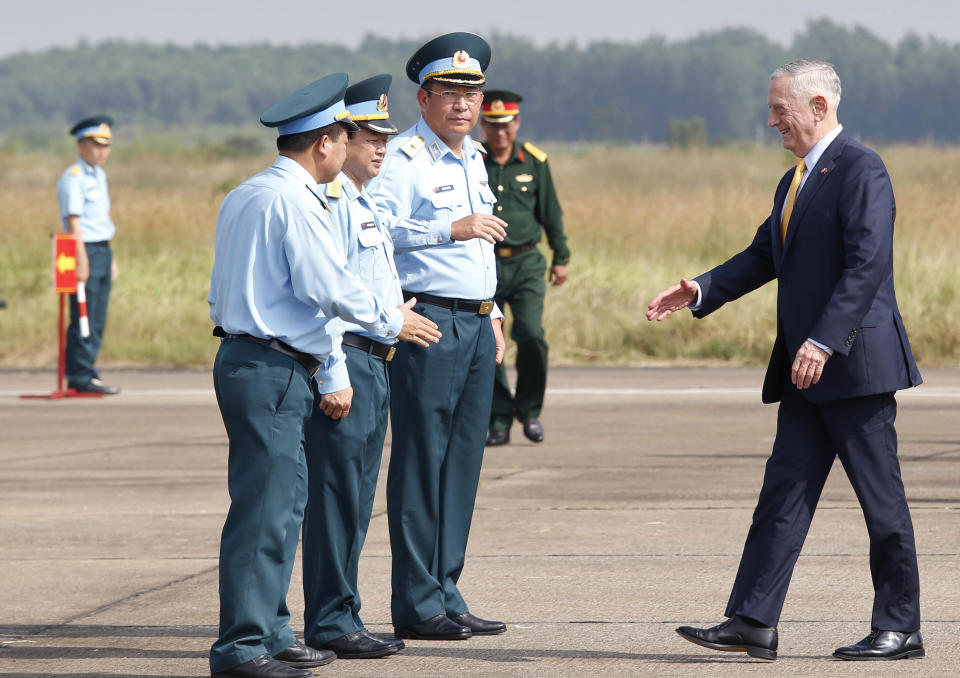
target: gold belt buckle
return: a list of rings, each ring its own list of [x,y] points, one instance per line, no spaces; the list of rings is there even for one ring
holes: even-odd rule
[[[387,363],[388,362],[392,361],[396,352],[396,347],[391,345],[384,359]]]
[[[494,305],[494,301],[484,301],[480,303],[478,311],[478,315],[488,315],[492,312]]]
[[[513,256],[513,248],[509,247],[501,247],[496,250],[498,255],[504,258],[508,258]]]

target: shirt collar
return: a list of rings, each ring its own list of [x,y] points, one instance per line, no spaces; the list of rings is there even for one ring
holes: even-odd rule
[[[91,165],[79,157],[77,162],[81,167],[85,173],[90,174],[96,174],[96,170],[97,168]]]
[[[839,123],[835,128],[816,143],[804,157],[804,162],[808,171],[812,170],[819,161],[825,151],[841,132],[843,128]]]
[[[273,167],[280,170],[292,173],[297,181],[303,181],[307,188],[325,204],[327,201],[320,193],[317,182],[303,166],[295,160],[287,156],[279,155],[275,161]]]

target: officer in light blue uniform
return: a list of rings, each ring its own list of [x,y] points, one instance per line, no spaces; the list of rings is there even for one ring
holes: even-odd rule
[[[110,395],[118,393],[120,389],[106,385],[94,366],[101,347],[106,323],[111,284],[117,270],[110,245],[116,230],[110,215],[111,206],[106,174],[103,167],[111,151],[113,119],[109,116],[99,115],[79,121],[69,131],[77,139],[79,159],[62,173],[57,185],[59,208],[65,231],[75,235],[77,242],[77,279],[84,283],[89,324],[89,337],[82,337],[79,325],[79,307],[76,295],[70,295],[70,325],[67,333],[65,370],[69,388],[79,391]]]
[[[506,625],[473,616],[458,589],[480,473],[496,363],[502,355],[501,314],[492,301],[497,285],[493,243],[504,239],[506,223],[492,215],[495,198],[488,185],[481,148],[468,135],[479,118],[484,72],[490,58],[490,47],[479,35],[452,32],[429,41],[410,58],[405,72],[421,87],[416,95],[423,115],[416,125],[391,141],[379,176],[370,184],[371,195],[393,215],[390,226],[404,298],[417,298],[416,310],[437,323],[444,338],[427,350],[406,343],[399,347],[391,368],[392,449],[387,482],[388,517],[392,552],[392,617],[397,637],[434,640],[466,639],[474,634],[503,633]]]
[[[313,674],[307,669],[333,661],[335,653],[306,647],[291,632],[285,598],[291,574],[307,495],[307,472],[303,441],[305,425],[317,396],[316,370],[343,360],[340,339],[344,318],[385,341],[402,335],[412,313],[377,299],[360,279],[348,271],[347,255],[333,225],[331,208],[317,183],[331,181],[340,170],[346,153],[347,129],[356,129],[343,102],[348,77],[341,73],[319,79],[262,114],[262,124],[279,128],[278,157],[273,166],[246,181],[227,195],[218,216],[215,258],[208,301],[216,335],[224,337],[214,364],[214,386],[229,441],[228,483],[232,502],[222,533],[220,560],[220,631],[210,655],[211,672],[218,676],[304,678]]]
[[[359,557],[369,525],[387,425],[390,389],[388,368],[395,352],[394,341],[381,338],[355,323],[345,323],[342,343],[346,360],[319,370],[321,401],[316,402],[306,430],[306,455],[309,484],[308,500],[303,525],[303,551],[305,615],[305,640],[309,646],[331,650],[342,658],[375,658],[395,653],[404,646],[401,640],[379,638],[366,631],[359,615],[361,603],[357,582]],[[360,130],[351,135],[343,170],[336,180],[324,187],[347,251],[348,267],[386,307],[404,304],[398,275],[393,259],[394,250],[384,213],[379,210],[364,184],[379,172],[389,136],[398,132],[389,118],[387,94],[392,76],[378,75],[349,86],[344,100]],[[350,387],[353,392],[348,415],[336,418],[323,409],[323,397]]]

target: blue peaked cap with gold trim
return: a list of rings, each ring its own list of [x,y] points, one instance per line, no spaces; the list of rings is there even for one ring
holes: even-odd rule
[[[334,73],[318,80],[292,94],[263,113],[260,118],[260,122],[267,127],[276,127],[280,136],[305,132],[320,128],[337,122],[341,123],[351,130],[359,129],[357,125],[349,119],[349,113],[343,101],[349,77],[344,73]]]
[[[462,32],[453,32],[436,37],[419,48],[407,62],[406,73],[413,82],[422,86],[429,79],[460,85],[482,85],[485,81],[484,73],[488,66],[491,58],[491,48],[484,38],[474,33]]]
[[[70,129],[69,134],[73,135],[79,141],[86,139],[90,139],[103,145],[109,145],[112,140],[112,127],[114,124],[112,117],[105,115],[98,115],[86,118],[78,122]]]
[[[388,74],[381,74],[360,81],[348,87],[344,96],[345,103],[350,113],[350,119],[361,127],[367,128],[375,132],[391,135],[397,134],[399,130],[389,119],[388,100],[387,94],[392,81],[392,76]]]

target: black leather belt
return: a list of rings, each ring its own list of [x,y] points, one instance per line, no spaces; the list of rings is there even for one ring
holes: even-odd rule
[[[373,340],[367,337],[350,332],[344,332],[341,344],[362,350],[382,359],[386,362],[392,361],[396,351],[395,346],[381,343]]]
[[[221,338],[240,339],[252,342],[276,351],[293,359],[306,369],[312,379],[321,366],[321,362],[310,354],[298,351],[281,340],[274,338],[268,339],[256,337],[248,334],[236,334],[226,333],[221,326],[216,326],[213,331],[213,335]]]
[[[495,248],[496,255],[501,258],[509,258],[516,255],[530,250],[536,247],[537,243],[531,243],[529,244],[511,247],[506,246],[502,246]]]
[[[450,298],[436,296],[425,293],[415,293],[404,290],[403,295],[405,302],[414,296],[420,302],[426,303],[454,310],[460,310],[473,313],[480,315],[489,315],[492,311],[494,307],[494,302],[490,300],[481,301]]]

